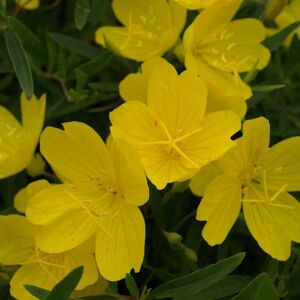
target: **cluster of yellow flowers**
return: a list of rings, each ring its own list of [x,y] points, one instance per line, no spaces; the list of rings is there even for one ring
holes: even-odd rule
[[[111,135],[106,144],[91,127],[79,122],[63,123],[63,129],[47,127],[41,135],[46,105],[46,97],[27,99],[21,95],[22,126],[6,108],[0,107],[0,178],[11,176],[37,163],[34,154],[40,136],[40,151],[62,183],[52,185],[43,179],[32,183],[16,195],[14,206],[21,214],[0,216],[0,263],[6,265],[20,265],[11,282],[11,295],[20,300],[35,299],[23,287],[28,284],[50,289],[71,270],[77,266],[84,265],[84,274],[76,290],[81,290],[100,281],[104,289],[106,280],[115,281],[122,279],[132,270],[139,271],[144,257],[145,223],[139,207],[148,201],[149,195],[146,176],[159,190],[165,188],[167,184],[191,179],[190,188],[196,195],[203,196],[197,212],[197,219],[206,222],[203,232],[204,239],[211,245],[222,244],[242,210],[248,228],[263,250],[278,260],[286,260],[290,255],[291,241],[300,242],[300,203],[287,192],[300,190],[300,137],[290,138],[269,148],[270,123],[263,117],[243,122],[242,137],[232,141],[232,136],[239,131],[247,109],[246,100],[251,97],[251,89],[238,75],[253,68],[262,69],[269,63],[270,53],[261,43],[266,38],[266,30],[261,22],[252,18],[232,20],[243,0],[142,0],[114,0],[112,4],[115,15],[123,25],[122,27],[102,27],[96,33],[96,42],[120,55],[143,63],[139,73],[128,75],[120,84],[120,95],[126,102],[110,113]],[[187,69],[179,75],[173,66],[160,56],[176,46]],[[186,21],[186,9],[203,9],[185,31],[181,42],[179,38]]]

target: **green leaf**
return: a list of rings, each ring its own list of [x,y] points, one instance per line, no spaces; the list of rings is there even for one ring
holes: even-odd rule
[[[99,73],[110,61],[112,59],[113,55],[109,52],[105,50],[102,50],[100,55],[88,62],[80,65],[77,68],[88,75],[88,76],[92,76]]]
[[[272,282],[268,276],[267,274],[263,273],[258,276],[252,281],[236,296],[232,298],[230,299],[232,300],[279,300],[279,297],[277,292]]]
[[[70,299],[69,298],[75,289],[79,282],[82,276],[83,272],[83,268],[82,266],[77,268],[72,271],[67,275],[56,285],[54,287],[47,297],[44,299],[47,300]]]
[[[45,48],[41,42],[37,37],[35,34],[33,34],[31,30],[20,21],[17,19],[13,17],[8,17],[8,20],[10,28],[17,34],[21,41],[26,51],[30,56],[31,58],[35,63],[35,64],[40,65],[46,61],[47,55]]]
[[[27,56],[21,41],[20,41],[19,37],[15,34],[13,30],[7,29],[4,34],[6,47],[13,66],[15,72],[19,82],[22,89],[25,93],[28,98],[31,98],[33,95],[33,82],[31,69],[28,60]]]
[[[168,282],[163,284],[155,289],[151,292],[147,299],[153,299],[166,298],[170,297],[175,299],[179,299],[183,297],[189,298],[189,296],[197,294],[215,284],[223,279],[234,270],[241,263],[245,256],[245,253],[240,253],[233,256],[206,267],[184,276]]]
[[[62,47],[68,49],[68,50],[87,58],[92,59],[102,54],[102,53],[101,49],[99,49],[79,40],[72,38],[68,36],[57,33],[51,32],[53,33],[49,33],[49,36]]]
[[[131,296],[132,296],[138,299],[139,297],[139,291],[136,283],[134,279],[131,274],[127,273],[126,276],[125,280],[126,284],[126,286]]]
[[[46,299],[50,292],[49,291],[42,288],[30,285],[25,285],[26,290],[31,294],[40,300],[42,300]]]
[[[234,275],[230,276],[229,276],[224,279],[198,294],[190,296],[188,300],[197,300],[199,299],[204,300],[213,300],[222,298],[234,295],[241,291],[251,280],[252,278],[248,276]],[[179,298],[181,297],[176,297],[176,300],[185,300],[185,297]]]
[[[285,87],[287,86],[283,84],[278,84],[276,85],[263,85],[253,86],[252,88],[253,92],[268,92],[284,88]]]
[[[88,19],[88,17],[91,11],[90,6],[90,1],[88,0],[77,0],[75,6],[75,10],[74,15],[75,25],[78,30],[82,30],[86,24]]]
[[[279,48],[287,37],[295,30],[300,26],[300,21],[296,21],[298,22],[295,22],[286,27],[278,33],[277,33],[270,37],[266,39],[263,43],[269,50],[273,52],[274,51]]]

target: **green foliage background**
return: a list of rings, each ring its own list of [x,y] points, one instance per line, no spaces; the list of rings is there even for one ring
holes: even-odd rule
[[[32,81],[35,95],[47,94],[46,126],[59,126],[63,122],[74,120],[85,122],[95,128],[103,138],[107,137],[109,130],[108,113],[123,102],[118,94],[118,84],[127,74],[138,71],[139,64],[117,56],[94,44],[94,34],[96,29],[107,24],[118,24],[112,12],[110,0],[64,0],[41,1],[40,9],[33,11],[19,11],[16,7],[14,1],[7,1],[7,10],[4,0],[0,0],[0,103],[16,115],[20,116],[19,108],[20,84],[28,94],[33,92]],[[239,218],[230,234],[222,245],[210,248],[201,237],[202,223],[197,222],[194,218],[199,199],[192,194],[183,183],[160,192],[150,185],[151,199],[142,209],[147,225],[147,235],[145,257],[143,267],[139,274],[128,275],[125,281],[110,285],[106,296],[89,299],[120,299],[121,295],[130,295],[138,299],[155,299],[160,298],[214,300],[212,299],[259,300],[285,299],[295,300],[300,298],[300,245],[293,245],[291,258],[285,262],[278,262],[262,252],[247,230],[243,219]],[[247,119],[259,116],[266,116],[271,122],[272,143],[291,136],[300,135],[300,40],[295,36],[290,47],[286,48],[279,45],[285,32],[277,39],[270,40],[268,45],[273,49],[271,62],[267,68],[252,78],[254,96],[249,101]],[[17,175],[0,181],[0,214],[14,213],[12,201],[17,191],[28,184],[33,179],[23,172]],[[262,18],[264,14],[264,2],[247,0],[238,15],[242,16]],[[9,295],[8,278],[0,278],[0,300],[12,299]],[[59,289],[59,293],[80,277],[80,270],[75,274],[69,276]],[[183,71],[183,65],[169,52],[165,57],[179,69]],[[55,299],[47,291],[31,288],[42,299]],[[69,295],[59,294],[61,299],[68,299]],[[240,252],[246,252],[245,259],[242,254],[231,257]],[[190,12],[190,21],[195,16],[195,12]],[[9,271],[0,266],[0,271]],[[14,64],[19,67],[15,73]],[[48,180],[54,180],[50,174]],[[214,266],[206,267],[217,262]]]

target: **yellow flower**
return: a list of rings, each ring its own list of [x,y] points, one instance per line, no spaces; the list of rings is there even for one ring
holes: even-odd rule
[[[184,45],[185,59],[185,64],[187,68],[195,71],[207,83],[209,91],[216,100],[221,96],[229,99],[233,96],[236,98],[247,99],[251,97],[251,90],[240,78],[239,73],[251,70],[256,63],[258,69],[262,69],[268,64],[270,57],[270,53],[265,47],[260,44],[264,39],[266,35],[266,31],[262,23],[258,20],[249,18],[245,19],[230,21],[241,4],[242,0],[225,0],[214,4],[200,13],[185,32],[183,41]]]
[[[223,1],[217,0],[176,0],[174,1],[186,8],[189,9],[193,10],[206,8],[210,6],[214,3],[219,1],[219,2]]]
[[[31,198],[40,191],[50,186],[50,184],[45,180],[40,180],[33,182],[28,185],[17,193],[14,198],[14,206],[17,211],[25,214],[28,203]]]
[[[244,122],[243,136],[237,140],[237,146],[225,154],[217,163],[217,168],[214,175],[210,176],[210,182],[206,189],[197,213],[197,220],[207,221],[202,233],[204,238],[211,246],[222,243],[238,217],[242,206],[246,223],[251,233],[263,250],[278,260],[286,260],[290,256],[291,246],[291,241],[300,242],[300,203],[287,192],[300,190],[300,137],[289,138],[269,148],[269,123],[264,117]],[[209,177],[209,173],[206,174],[205,180]],[[196,180],[202,180],[198,175]]]
[[[10,291],[12,296],[19,300],[35,300],[36,298],[25,289],[24,285],[34,285],[45,289],[50,290],[66,275],[75,268],[84,265],[84,274],[76,289],[80,290],[97,281],[98,277],[98,273],[93,253],[92,241],[89,241],[70,251],[58,254],[48,254],[42,251],[37,248],[34,240],[37,227],[29,222],[25,217],[18,215],[10,215],[8,216],[0,216],[0,263],[6,265],[20,265],[20,267],[14,275],[10,283],[11,289]]]
[[[39,136],[43,126],[46,103],[46,97],[44,94],[39,100],[34,96],[29,101],[22,93],[21,100],[22,126],[12,114],[2,106],[0,106],[0,179],[13,175],[25,169],[30,164],[36,147],[38,142]]]
[[[147,94],[150,78],[153,72],[158,71],[165,72],[169,69],[172,74],[173,66],[165,60],[161,58],[154,58],[144,62],[141,67],[141,72],[134,74],[130,74],[123,79],[120,83],[119,87],[119,91],[122,98],[126,101],[141,101],[145,103],[147,102]],[[242,120],[246,112],[247,107],[243,97],[236,95],[230,94],[230,96],[225,94],[217,89],[213,88],[208,90],[208,95],[207,102],[206,113],[209,113],[224,110],[231,110],[235,112],[239,115]],[[162,71],[165,69],[166,71]]]
[[[109,48],[120,55],[138,61],[142,61],[157,56],[161,56],[175,45],[182,30],[185,24],[186,16],[186,10],[172,1],[162,0],[114,0],[112,4],[114,12],[119,21],[123,24],[123,27],[111,26],[106,26],[99,29],[96,33],[96,42],[107,48]]]
[[[122,138],[130,142],[138,151],[148,177],[158,189],[163,189],[167,183],[186,180],[207,163],[218,158],[235,144],[230,138],[240,127],[239,117],[231,111],[222,111],[205,115],[207,92],[205,84],[192,72],[186,71],[178,75],[175,69],[164,61],[165,67],[153,71],[148,85],[147,98],[147,104],[136,101],[130,101],[122,105],[110,114],[110,119],[112,123],[111,131],[114,138]]]
[[[29,10],[33,10],[37,9],[40,5],[40,0],[15,0],[19,6],[20,6],[24,9]]]
[[[281,12],[275,19],[275,22],[278,26],[279,30],[283,29],[288,26],[297,21],[300,21],[300,0],[292,0],[289,4],[285,6],[285,7]],[[289,46],[290,43],[294,34],[296,34],[300,39],[300,27],[298,27],[294,32],[289,35],[285,42],[285,45]],[[273,33],[276,33],[278,30],[277,30]]]
[[[34,196],[29,202],[26,213],[30,221],[41,226],[36,236],[37,246],[48,253],[56,253],[69,250],[79,245],[96,234],[96,258],[99,270],[103,277],[114,282],[123,278],[133,268],[137,273],[140,269],[144,254],[145,226],[143,217],[138,207],[148,201],[148,189],[145,175],[137,155],[132,147],[124,141],[114,140],[107,146],[93,129],[82,123],[76,122],[64,123],[64,130],[47,127],[41,136],[41,151],[43,155],[64,182],[45,189]]]

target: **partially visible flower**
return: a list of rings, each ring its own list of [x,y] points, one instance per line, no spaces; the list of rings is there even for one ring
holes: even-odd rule
[[[221,94],[221,99],[234,97],[236,99],[240,98],[247,99],[251,97],[251,90],[240,78],[239,73],[248,71],[252,69],[255,64],[258,69],[264,68],[268,64],[270,57],[270,51],[260,43],[265,39],[266,31],[262,23],[255,19],[250,18],[231,21],[234,15],[238,10],[242,0],[224,0],[214,4],[200,13],[186,31],[183,38],[186,68],[193,70],[207,83],[209,91],[217,101]]]
[[[184,7],[188,9],[194,10],[198,9],[202,9],[206,8],[210,6],[214,3],[223,1],[224,0],[219,1],[221,0],[175,0],[175,2],[176,2]]]
[[[122,98],[126,101],[139,101],[147,103],[147,95],[150,79],[153,73],[158,72],[168,72],[168,68],[172,74],[174,67],[165,60],[161,58],[155,58],[146,61],[142,64],[140,72],[135,74],[130,74],[124,78],[121,82],[119,86],[119,91]],[[243,118],[246,112],[247,107],[244,99],[240,96],[235,94],[227,95],[215,89],[209,89],[208,93],[206,111],[208,113],[225,110],[231,110],[235,112],[242,118]]]
[[[21,94],[21,101],[22,125],[18,122],[12,114],[2,106],[0,106],[0,179],[13,175],[23,170],[28,167],[33,157],[35,149],[37,145],[44,121],[46,102],[46,97],[44,94],[39,100],[34,96],[29,101],[24,94]]]
[[[300,137],[289,138],[269,148],[269,136],[270,132],[269,123],[264,117],[252,120],[246,121],[243,128],[243,136],[237,140],[237,146],[229,151],[219,160],[206,170],[202,170],[193,180],[192,189],[196,194],[203,194],[202,178],[207,185],[203,198],[200,203],[197,214],[197,220],[206,221],[202,234],[205,240],[211,245],[221,244],[224,240],[235,222],[242,207],[247,226],[261,248],[273,257],[279,260],[288,260],[291,250],[291,241],[300,242],[300,203],[287,192],[300,191]],[[201,184],[197,189],[197,182]]]
[[[278,26],[278,30],[273,30],[272,34],[273,33],[277,33],[279,29],[280,30],[281,30],[295,22],[300,21],[300,0],[293,0],[288,4],[286,5],[279,15],[275,18],[275,22]],[[285,41],[285,45],[288,46],[291,42],[293,35],[296,34],[300,39],[300,27],[299,27],[293,31]]]
[[[152,71],[148,84],[146,104],[144,98],[139,101],[129,101],[110,113],[110,119],[112,123],[111,132],[114,137],[124,139],[131,143],[138,151],[148,177],[158,189],[162,189],[169,183],[186,180],[198,171],[201,167],[218,158],[235,144],[231,139],[232,135],[240,129],[239,117],[232,111],[222,111],[206,114],[207,91],[205,83],[193,72],[186,71],[178,75],[174,67],[164,61],[160,61],[160,67]],[[151,71],[151,65],[145,74],[131,76],[133,80],[144,80]],[[137,100],[138,95],[131,93],[132,100]],[[145,91],[138,94],[145,95]]]
[[[143,205],[148,199],[148,187],[144,172],[134,148],[124,141],[118,140],[110,141],[109,145],[105,145],[101,138],[91,127],[79,122],[63,123],[64,130],[49,127],[41,134],[41,151],[43,155],[57,173],[64,183],[50,186],[36,194],[29,202],[26,212],[27,218],[35,224],[40,225],[36,238],[37,244],[44,252],[57,253],[70,250],[96,235],[96,258],[99,270],[103,277],[112,281],[121,280],[133,267],[136,272],[139,271],[144,257],[145,227],[143,216],[138,206]]]
[[[40,4],[40,0],[15,0],[17,4],[21,7],[22,7],[22,9],[30,10],[34,10],[38,8],[39,8]]]
[[[8,216],[0,216],[0,263],[4,265],[20,265],[20,267],[13,276],[10,282],[10,291],[12,296],[19,300],[35,300],[36,298],[25,289],[24,285],[31,285],[50,290],[73,269],[80,266],[84,265],[84,273],[76,289],[80,290],[97,281],[98,277],[98,273],[93,253],[92,241],[87,242],[78,247],[66,252],[58,254],[48,254],[38,249],[35,243],[35,235],[37,230],[36,226],[31,224],[25,217],[18,215],[10,215]]]
[[[165,0],[114,0],[112,4],[114,12],[119,21],[123,24],[123,27],[113,26],[105,26],[97,30],[96,35],[96,42],[107,48],[109,48],[120,55],[138,61],[142,61],[157,56],[161,56],[175,45],[182,30],[185,24],[186,16],[186,10],[177,4],[172,0],[169,1]]]

